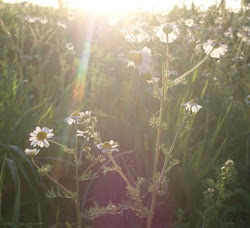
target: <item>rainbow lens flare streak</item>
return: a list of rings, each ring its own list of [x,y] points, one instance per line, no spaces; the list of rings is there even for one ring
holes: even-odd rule
[[[82,55],[80,63],[78,68],[76,81],[74,86],[72,99],[73,101],[73,106],[78,108],[81,104],[83,100],[86,83],[88,71],[90,55],[91,51],[92,39],[95,26],[96,22],[96,15],[94,12],[90,19],[87,27],[87,31],[86,36],[84,42]]]

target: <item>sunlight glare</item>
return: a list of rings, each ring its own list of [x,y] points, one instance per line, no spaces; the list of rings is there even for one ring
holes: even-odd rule
[[[210,5],[218,4],[218,0],[128,0],[124,1],[118,0],[62,0],[67,7],[74,9],[80,9],[90,11],[109,13],[117,13],[121,12],[125,13],[126,12],[139,10],[151,12],[164,12],[169,11],[176,5],[182,6],[184,3],[189,9],[193,1],[193,3],[197,6],[201,7],[201,9],[206,10]],[[27,0],[25,2],[31,2],[43,6],[47,6],[58,7],[58,0]],[[239,10],[241,5],[241,0],[226,0],[226,5],[227,7],[235,10]],[[17,3],[23,2],[26,0],[9,0],[4,0],[4,2]]]
[[[84,0],[80,2],[78,1],[80,0],[72,0],[68,2],[69,6],[73,8],[81,8],[87,10],[95,11],[110,12],[121,12],[134,11],[139,9],[145,11],[152,11],[161,9],[168,10],[172,8],[172,7],[180,1],[176,0],[170,0],[166,1],[162,0],[128,0],[124,2],[125,1],[113,0]]]

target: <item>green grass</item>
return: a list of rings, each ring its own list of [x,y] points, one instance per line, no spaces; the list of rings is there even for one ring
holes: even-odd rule
[[[137,45],[128,43],[119,31],[123,24],[112,27],[104,24],[94,30],[84,95],[76,105],[72,99],[77,81],[77,73],[80,66],[88,25],[88,14],[76,15],[72,20],[68,19],[69,9],[61,10],[33,6],[23,7],[19,4],[4,4],[5,9],[0,9],[0,156],[1,160],[0,187],[0,222],[19,227],[32,227],[33,223],[41,227],[45,224],[62,224],[64,215],[56,204],[46,199],[42,193],[48,189],[47,182],[37,173],[24,153],[24,149],[29,146],[29,133],[37,126],[46,126],[54,129],[58,140],[64,142],[70,141],[70,132],[66,130],[63,119],[76,109],[91,110],[98,119],[98,128],[103,140],[116,140],[121,146],[121,152],[134,149],[130,159],[124,159],[123,165],[131,177],[141,176],[150,177],[152,173],[156,131],[148,125],[150,117],[157,112],[157,100],[152,98],[150,88],[143,77],[139,77],[135,69],[127,68],[127,63],[120,61],[118,57],[121,52],[126,56],[129,51],[146,46],[152,48],[154,69],[160,74],[160,54],[164,46],[158,41],[150,41]],[[223,16],[219,15],[219,8],[211,7],[205,14],[196,9],[175,8],[168,16],[169,20],[180,24],[181,37],[170,46],[171,59],[170,70],[175,70],[180,75],[190,69],[205,56],[203,52],[195,52],[195,44],[202,44],[209,39],[215,39],[228,45],[228,52],[219,60],[209,59],[199,68],[189,75],[184,83],[168,90],[164,120],[169,126],[163,136],[163,143],[166,148],[170,148],[172,141],[185,113],[181,104],[195,98],[203,107],[196,116],[191,116],[177,140],[172,156],[181,162],[170,172],[170,185],[178,206],[184,210],[185,218],[191,224],[196,218],[196,211],[202,209],[203,180],[209,177],[214,177],[217,169],[228,159],[234,160],[238,175],[239,191],[249,192],[249,141],[250,111],[244,100],[250,90],[249,46],[237,37],[237,32],[243,30],[243,26],[249,26],[249,11],[234,13],[225,10]],[[147,32],[152,32],[151,25],[156,25],[157,17],[137,12],[131,23],[141,20],[147,23],[144,27]],[[189,41],[187,28],[183,21],[192,17],[199,27],[190,29],[195,41]],[[48,24],[30,23],[22,18],[26,15],[48,18]],[[48,158],[56,159],[59,153],[53,149],[39,153],[41,163]],[[233,38],[225,37],[224,33],[229,26],[234,29]],[[65,169],[65,183],[71,178],[69,169]],[[66,49],[65,45],[70,42],[75,48],[74,52]],[[66,28],[59,27],[57,23],[62,21],[66,24]],[[97,24],[104,19],[100,15]],[[218,16],[223,18],[219,24]],[[51,213],[47,213],[48,204]],[[11,206],[6,209],[6,204]],[[162,164],[164,157],[162,152]]]

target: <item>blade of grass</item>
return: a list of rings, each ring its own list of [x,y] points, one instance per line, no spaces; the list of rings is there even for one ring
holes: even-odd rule
[[[4,170],[6,158],[6,154],[5,153],[1,168],[0,179],[0,220],[1,222],[2,215],[1,211],[2,207],[1,209],[2,201],[2,193],[4,178]]]

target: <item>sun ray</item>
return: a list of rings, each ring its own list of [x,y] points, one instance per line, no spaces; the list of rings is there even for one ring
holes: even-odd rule
[[[86,80],[88,71],[90,54],[92,41],[93,33],[95,27],[96,19],[96,15],[92,14],[89,19],[89,23],[87,25],[87,31],[84,42],[81,60],[78,68],[76,82],[73,91],[72,98],[73,106],[75,107],[79,107],[83,101],[86,83]]]

